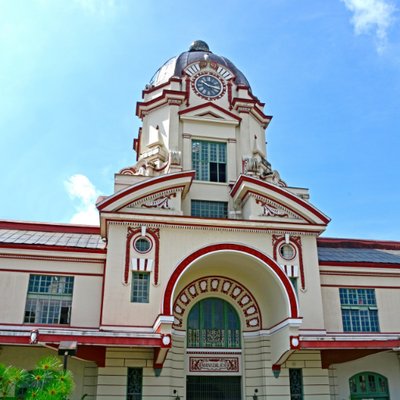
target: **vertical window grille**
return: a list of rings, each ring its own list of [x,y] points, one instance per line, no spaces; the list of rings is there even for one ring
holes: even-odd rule
[[[210,201],[198,200],[191,200],[191,215],[197,217],[220,218],[227,219],[227,202]]]
[[[303,400],[303,382],[302,369],[296,368],[292,368],[294,369],[289,369],[290,392],[290,400]]]
[[[141,368],[128,368],[127,387],[127,400],[142,400],[143,374],[143,369]]]
[[[226,182],[226,143],[212,142],[194,140],[192,143],[192,168],[196,171],[195,179],[199,180],[215,182]]]
[[[149,298],[150,278],[150,274],[145,272],[132,272],[132,283],[131,302],[142,303],[149,303]]]
[[[340,288],[339,293],[341,305],[343,328],[344,332],[379,332],[378,310],[377,307],[374,289],[356,289]]]
[[[240,323],[236,312],[230,304],[223,300],[215,298],[209,298],[201,301],[194,305],[190,312],[188,319],[188,347],[193,348],[240,348]]]
[[[24,319],[24,323],[47,324],[68,324],[70,323],[74,277],[68,276],[34,275],[30,275],[28,289]]]

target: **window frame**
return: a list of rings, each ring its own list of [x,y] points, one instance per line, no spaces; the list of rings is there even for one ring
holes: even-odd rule
[[[339,288],[339,296],[341,308],[343,332],[380,332],[378,309],[376,300],[375,289],[371,288]]]
[[[191,201],[191,216],[195,217],[206,218],[224,219],[228,219],[228,202],[220,201],[214,201],[193,199]]]
[[[131,293],[130,297],[131,303],[149,304],[150,300],[150,273],[141,271],[132,271],[131,289]],[[141,278],[146,277],[146,280]],[[145,285],[144,287],[143,282]]]
[[[29,277],[24,313],[24,324],[64,325],[70,325],[71,320],[73,295],[75,276],[65,275],[35,274],[30,274]]]
[[[194,139],[192,141],[192,148],[191,152],[192,156],[192,167],[195,171],[195,180],[218,183],[227,183],[227,146],[226,142],[211,141]],[[198,151],[194,150],[197,145],[198,147]]]
[[[215,348],[222,349],[226,348],[233,349],[241,349],[241,323],[239,315],[233,305],[223,299],[215,297],[208,297],[197,302],[191,309],[187,318],[187,348]],[[218,334],[218,331],[223,331],[223,339],[215,345],[208,345],[211,343],[207,339],[207,331],[216,331],[214,333]],[[220,316],[217,309],[219,304],[223,308],[221,321]],[[211,310],[211,314],[207,314],[205,309],[208,303]],[[196,313],[199,315],[193,317]]]
[[[301,368],[289,368],[289,374],[290,396],[290,400],[303,400],[304,398],[304,389],[303,376],[303,372]],[[299,380],[299,382],[295,382],[295,378]]]
[[[143,392],[143,368],[135,367],[128,367],[127,370],[127,382],[126,389],[127,387],[126,398],[128,400],[142,400]],[[130,391],[131,388],[136,389],[134,385],[138,385],[140,387],[140,391],[136,390]],[[138,379],[138,382],[134,382],[135,379]],[[138,376],[134,376],[136,372]]]

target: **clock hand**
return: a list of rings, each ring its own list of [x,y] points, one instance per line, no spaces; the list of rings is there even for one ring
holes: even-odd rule
[[[219,86],[216,86],[205,82],[205,81],[201,82],[206,86],[210,88],[219,90],[220,89]]]

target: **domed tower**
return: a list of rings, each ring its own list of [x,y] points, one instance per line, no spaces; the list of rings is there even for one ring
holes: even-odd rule
[[[142,94],[143,100],[137,103],[136,114],[143,121],[138,137],[134,142],[134,148],[137,154],[137,162],[134,166],[122,169],[116,177],[116,190],[123,189],[139,180],[177,172],[194,170],[194,192],[198,201],[208,200],[229,202],[228,186],[234,184],[241,174],[253,176],[285,188],[286,186],[276,171],[272,170],[266,154],[266,129],[272,117],[264,114],[264,105],[252,92],[249,82],[241,71],[229,60],[210,51],[209,46],[203,41],[198,40],[192,43],[188,51],[170,59],[157,70]],[[233,205],[224,209],[225,217],[236,218],[240,213]],[[183,206],[184,214],[190,215],[189,204]]]
[[[264,105],[255,97],[245,76],[232,62],[211,52],[206,43],[196,40],[187,51],[167,61],[155,74],[144,90],[136,111],[143,124],[134,145],[138,163],[115,174],[115,193],[98,201],[101,233],[107,242],[106,276],[103,289],[101,328],[107,331],[122,326],[132,337],[137,334],[143,346],[154,347],[146,366],[153,366],[156,373],[143,375],[147,388],[176,397],[184,395],[187,400],[198,398],[209,382],[217,380],[226,398],[235,399],[272,393],[272,386],[282,387],[282,380],[274,380],[290,355],[299,348],[300,328],[314,332],[324,327],[318,264],[316,239],[330,220],[307,201],[308,190],[288,187],[271,168],[265,149],[265,132],[271,118],[263,112]],[[284,377],[287,396],[289,386],[286,372]],[[147,398],[155,398],[154,393],[149,391]],[[156,381],[160,373],[164,379]]]

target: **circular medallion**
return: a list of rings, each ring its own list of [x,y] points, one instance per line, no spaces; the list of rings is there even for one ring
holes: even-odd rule
[[[286,260],[291,260],[295,257],[296,253],[295,248],[290,244],[284,244],[279,248],[279,252],[282,258]]]
[[[146,253],[150,250],[152,246],[151,242],[148,238],[144,237],[140,237],[134,241],[133,246],[135,250],[139,253]]]

